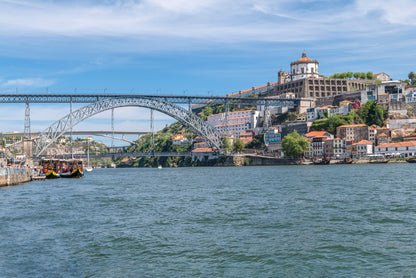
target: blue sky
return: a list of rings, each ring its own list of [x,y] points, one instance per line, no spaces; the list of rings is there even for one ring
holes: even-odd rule
[[[106,0],[100,1],[0,0],[0,93],[25,92],[38,93],[47,91],[57,93],[77,92],[82,93],[108,92],[115,93],[210,94],[221,95],[276,81],[278,69],[289,70],[290,62],[298,59],[305,49],[309,57],[320,61],[320,73],[326,75],[345,71],[386,72],[396,79],[405,79],[410,71],[416,71],[416,6],[413,0],[361,0],[349,1],[327,0],[318,1],[310,0],[207,0],[203,1],[181,0]],[[141,111],[133,116],[126,112],[119,112],[119,124],[127,124],[134,117],[140,122],[132,123],[130,127],[143,129],[148,126],[146,112]],[[34,112],[33,119],[36,128],[46,127],[49,122],[41,117],[42,113]],[[16,123],[16,130],[23,130],[24,108],[1,105],[2,109],[17,111],[22,114],[21,125]],[[13,128],[1,120],[0,132]],[[159,115],[161,122],[158,126],[164,126],[165,116]],[[43,106],[38,109],[54,109],[54,106]]]

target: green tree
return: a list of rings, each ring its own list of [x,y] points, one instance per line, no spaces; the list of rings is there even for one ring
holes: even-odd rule
[[[374,124],[382,127],[387,116],[387,112],[385,108],[382,106],[375,104],[373,100],[369,100],[358,110],[358,114],[366,125],[370,126]]]
[[[360,78],[362,79],[366,79],[367,75],[365,72],[361,72],[360,74]]]
[[[340,78],[343,79],[345,79],[347,77],[347,73],[344,72],[340,74]]]
[[[205,107],[204,107],[202,111],[202,117],[205,121],[207,118],[207,117],[213,114],[213,108],[209,105]]]
[[[352,78],[354,77],[354,73],[352,72],[347,72],[347,77],[351,79]]]
[[[355,72],[353,76],[354,76],[355,79],[358,79],[359,78],[361,74],[359,72]]]
[[[368,71],[366,75],[367,79],[372,80],[374,77],[373,73],[369,71],[369,73]]]
[[[222,149],[227,152],[231,150],[231,140],[228,136],[224,136],[222,140]]]
[[[243,150],[245,145],[242,139],[238,138],[237,137],[234,141],[233,147],[234,151],[237,151],[238,152]]]
[[[339,126],[344,125],[351,123],[349,121],[345,119],[341,116],[334,114],[336,115],[333,115],[327,119],[327,127],[325,130],[333,134],[337,133],[336,132],[336,128]]]
[[[414,72],[413,71],[408,74],[408,78],[409,78],[413,86],[416,82],[416,76]]]
[[[247,144],[246,144],[245,148],[248,149],[263,149],[265,147],[264,140],[264,133],[262,133],[260,134],[255,136],[252,141]]]
[[[293,131],[293,132],[287,135],[283,138],[282,143],[283,152],[284,152],[286,156],[291,157],[297,158],[303,154],[308,148],[308,142],[302,137],[298,134],[296,130]]]

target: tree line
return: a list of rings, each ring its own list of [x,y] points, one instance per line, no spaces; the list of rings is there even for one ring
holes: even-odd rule
[[[336,73],[330,76],[329,78],[340,79],[344,79],[348,78],[350,79],[354,78],[356,79],[360,78],[363,79],[367,79],[371,80],[375,77],[374,76],[373,72],[370,72],[370,71],[366,73],[364,72],[358,72],[352,73],[354,72],[348,72]]]

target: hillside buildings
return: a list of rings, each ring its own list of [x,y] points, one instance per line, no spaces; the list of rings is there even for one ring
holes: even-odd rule
[[[291,92],[295,94],[296,98],[313,98],[334,96],[340,94],[352,91],[361,90],[365,88],[365,84],[364,80],[354,79],[355,80],[343,79],[337,79],[323,78],[323,76],[319,74],[319,63],[317,60],[313,60],[307,57],[306,53],[304,51],[301,58],[296,61],[291,63],[291,68],[290,73],[285,73],[282,69],[278,73],[278,84],[275,85],[274,94],[279,95],[285,93]]]
[[[231,135],[236,137],[240,137],[240,134],[247,130],[252,130],[259,126],[258,125],[260,118],[260,111],[252,110],[244,110],[242,111],[228,112],[228,118],[226,113],[221,113],[208,116],[207,121],[210,125],[216,128],[221,134],[226,135]]]

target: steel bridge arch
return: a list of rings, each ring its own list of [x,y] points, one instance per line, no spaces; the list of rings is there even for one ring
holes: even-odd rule
[[[46,149],[50,145],[58,138],[73,127],[84,120],[97,114],[113,108],[128,107],[135,106],[153,109],[170,116],[190,128],[197,134],[207,142],[210,147],[215,148],[219,151],[221,151],[221,138],[219,132],[200,118],[189,111],[175,104],[159,99],[145,97],[141,98],[134,98],[125,97],[121,98],[110,98],[101,100],[82,107],[63,117],[41,132],[37,138],[36,147],[34,154],[36,156],[40,156]]]

